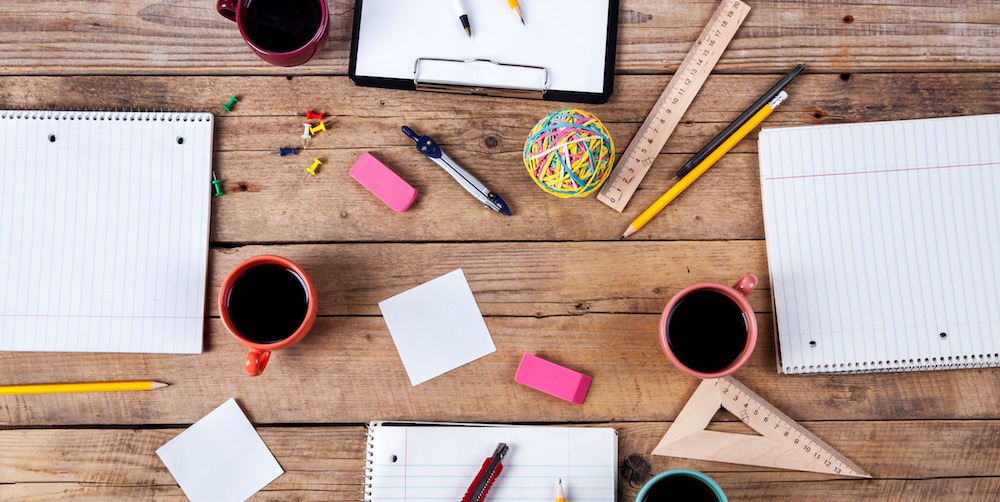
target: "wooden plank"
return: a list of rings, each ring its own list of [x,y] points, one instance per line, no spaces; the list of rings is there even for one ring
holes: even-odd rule
[[[561,105],[522,100],[457,96],[353,87],[345,78],[311,77],[200,78],[128,77],[0,77],[0,107],[207,109],[221,113],[219,106],[232,93],[242,97],[233,113],[218,116],[215,166],[228,194],[214,200],[212,241],[228,243],[309,241],[314,242],[593,240],[617,240],[628,223],[667,188],[676,168],[776,80],[774,76],[712,75],[625,212],[618,215],[592,198],[559,200],[537,189],[520,162],[525,134],[540,117]],[[803,75],[788,88],[792,95],[764,125],[770,127],[931,117],[1000,112],[1000,74],[856,74],[846,80],[834,75]],[[763,239],[755,135],[751,135],[632,239],[637,240]],[[417,153],[398,128],[404,123],[435,136],[454,157],[505,198],[515,213],[509,219],[484,209],[439,168]],[[587,107],[606,122],[620,150],[625,148],[665,84],[665,77],[620,77],[620,90],[609,104]],[[370,150],[416,187],[421,194],[408,213],[395,214],[349,177],[347,170],[364,150]],[[298,145],[305,108],[319,108],[330,116],[331,130],[312,139],[310,149],[297,156],[278,157],[277,147]],[[304,170],[315,156],[325,161],[318,177],[303,182]]]
[[[320,315],[380,315],[377,302],[462,267],[484,315],[545,317],[594,313],[639,313],[660,314],[670,296],[692,283],[710,281],[730,284],[747,272],[753,272],[762,280],[749,298],[756,312],[771,312],[771,302],[764,243],[760,241],[737,241],[729,242],[685,242],[503,243],[343,244],[262,246],[213,249],[210,256],[208,315],[218,316],[218,293],[225,275],[242,260],[261,254],[280,254],[298,263],[312,278],[320,301]],[[619,266],[625,256],[631,264]]]
[[[581,316],[527,317],[490,317],[485,320],[499,351],[418,386],[409,383],[383,320],[378,317],[322,317],[301,344],[275,355],[261,378],[241,374],[245,349],[224,332],[219,320],[208,321],[207,351],[200,355],[80,354],[0,353],[4,384],[138,379],[151,378],[172,384],[168,388],[145,392],[12,396],[0,397],[0,423],[11,426],[190,424],[230,397],[245,398],[245,410],[254,422],[265,424],[318,423],[354,423],[386,419],[490,422],[666,421],[675,418],[699,382],[671,366],[662,354],[657,337],[658,315],[619,315],[589,314]],[[1000,387],[1000,372],[988,369],[833,376],[776,376],[771,316],[757,316],[762,335],[749,362],[735,376],[795,421],[821,420],[998,419],[1000,394],[968,391]],[[512,381],[521,355],[530,352],[593,377],[586,402],[581,406],[561,401]],[[486,382],[471,391],[470,382]]]
[[[990,448],[969,448],[970,444],[996,444],[1000,424],[995,421],[946,421],[852,422],[810,422],[803,424],[832,444],[847,451],[874,474],[875,480],[851,480],[825,475],[653,456],[648,453],[669,423],[599,423],[591,425],[619,429],[619,500],[630,500],[649,474],[680,467],[698,469],[714,477],[734,500],[796,498],[800,491],[805,499],[818,499],[831,490],[837,490],[839,500],[893,500],[903,496],[908,500],[936,496],[980,496],[994,492],[1000,481],[1000,463]],[[51,429],[0,430],[0,500],[41,499],[69,495],[90,498],[179,498],[181,494],[171,476],[153,452],[182,428],[129,430]],[[366,432],[362,426],[353,425],[310,427],[258,427],[259,433],[286,472],[264,489],[254,500],[360,500]],[[741,424],[713,424],[714,428],[737,431]],[[936,454],[924,454],[930,446]],[[920,458],[919,462],[899,461]]]
[[[348,62],[354,1],[331,2],[330,35],[325,51],[306,65],[293,69],[268,65],[251,53],[239,36],[236,26],[216,13],[212,3],[197,0],[108,2],[88,0],[23,2],[15,0],[3,0],[0,6],[5,18],[0,28],[0,41],[6,49],[0,59],[0,71],[5,74],[332,74],[345,74]],[[846,5],[824,2],[785,2],[760,0],[752,3],[754,10],[718,66],[723,71],[759,71],[794,65],[807,55],[814,69],[837,72],[869,70],[936,71],[1000,68],[1000,21],[992,4],[923,0],[918,8],[901,9],[894,5],[871,0]],[[690,1],[623,0],[620,5],[618,72],[653,72],[674,71],[712,12],[715,2]]]

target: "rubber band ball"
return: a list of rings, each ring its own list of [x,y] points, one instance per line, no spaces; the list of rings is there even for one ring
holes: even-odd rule
[[[529,175],[542,190],[561,198],[585,196],[600,188],[610,174],[615,158],[613,141],[605,126],[596,116],[579,109],[564,108],[547,115],[536,124],[527,137],[523,152],[523,160]]]

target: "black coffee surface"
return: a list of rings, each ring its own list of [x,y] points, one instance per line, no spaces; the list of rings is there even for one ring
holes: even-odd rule
[[[668,343],[671,350],[680,362],[689,368],[704,373],[717,372],[727,367],[742,353],[747,341],[747,323],[738,305],[722,293],[709,290],[692,292],[675,305],[669,314],[667,322]]]
[[[645,495],[643,502],[718,502],[718,498],[709,486],[699,479],[685,475],[673,475],[660,479]]]
[[[267,264],[254,267],[245,272],[234,282],[228,300],[228,305],[233,325],[242,336],[254,342],[264,344],[276,343],[292,335],[302,323],[306,316],[308,301],[308,295],[304,284],[295,272],[280,265]]]
[[[317,0],[249,0],[246,7],[245,28],[248,38],[261,48],[271,52],[282,53],[294,51],[306,45],[316,33],[321,23],[321,12]]]

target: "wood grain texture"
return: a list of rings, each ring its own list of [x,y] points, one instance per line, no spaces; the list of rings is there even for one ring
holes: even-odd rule
[[[801,424],[872,472],[879,480],[852,480],[827,475],[655,456],[648,454],[670,422],[596,423],[591,426],[616,428],[619,432],[619,500],[630,500],[650,474],[677,467],[700,469],[717,480],[733,500],[821,500],[829,490],[837,490],[837,500],[972,500],[996,492],[1000,478],[1000,461],[987,448],[968,448],[973,444],[989,444],[1000,440],[997,421],[909,421],[805,422]],[[173,499],[182,497],[166,468],[151,452],[181,432],[182,428],[133,430],[33,429],[0,431],[0,500],[31,500],[70,496],[84,500],[127,497],[133,499]],[[257,427],[263,440],[286,472],[251,500],[319,500],[358,501],[361,497],[366,431],[362,425],[307,427]],[[744,432],[738,424],[713,424],[712,428],[729,432]],[[931,447],[935,455],[923,455]]]
[[[5,20],[0,26],[0,42],[6,49],[0,59],[0,72],[7,74],[340,74],[346,74],[352,29],[354,1],[345,0],[330,1],[330,35],[325,50],[306,65],[292,69],[271,66],[258,59],[244,44],[235,25],[217,13],[212,2],[197,0],[106,2],[87,0],[26,2],[5,0],[0,4]],[[790,66],[808,57],[814,69],[833,72],[883,70],[903,71],[1000,70],[1000,25],[996,2],[978,2],[972,6],[943,0],[924,0],[900,5],[871,0],[844,5],[816,0],[796,3],[776,1],[752,1],[752,12],[718,66],[721,71],[774,71],[775,66]],[[622,0],[619,14],[618,72],[659,73],[675,70],[710,16],[717,2],[700,0]]]
[[[0,398],[0,423],[13,426],[117,424],[135,426],[192,423],[229,397],[244,398],[244,409],[253,422],[264,424],[355,423],[378,419],[492,422],[666,421],[675,418],[700,381],[673,368],[662,354],[656,333],[659,315],[586,314],[581,316],[527,317],[489,317],[485,320],[499,351],[412,388],[381,317],[341,316],[319,318],[310,335],[294,347],[275,354],[262,377],[252,378],[241,374],[245,349],[230,338],[218,320],[209,321],[206,352],[200,355],[63,354],[1,353],[0,364],[5,370],[4,384],[41,382],[113,380],[147,377],[170,383],[168,388],[147,392],[12,396]],[[771,315],[759,314],[758,320],[762,335],[749,362],[734,376],[796,421],[821,420],[996,419],[1000,396],[988,390],[1000,387],[1000,371],[987,369],[858,375],[776,376]],[[513,382],[519,359],[527,351],[593,377],[584,405],[570,404]]]

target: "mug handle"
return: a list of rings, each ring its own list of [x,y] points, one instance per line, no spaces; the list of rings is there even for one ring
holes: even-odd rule
[[[263,351],[251,348],[245,360],[244,371],[250,376],[259,376],[264,370],[270,357],[270,351]]]
[[[748,296],[756,286],[758,282],[758,278],[752,273],[747,273],[739,279],[733,288],[744,297]]]
[[[217,0],[217,11],[222,15],[228,19],[235,22],[236,20],[236,8],[238,0]],[[263,366],[260,368],[263,369]]]

